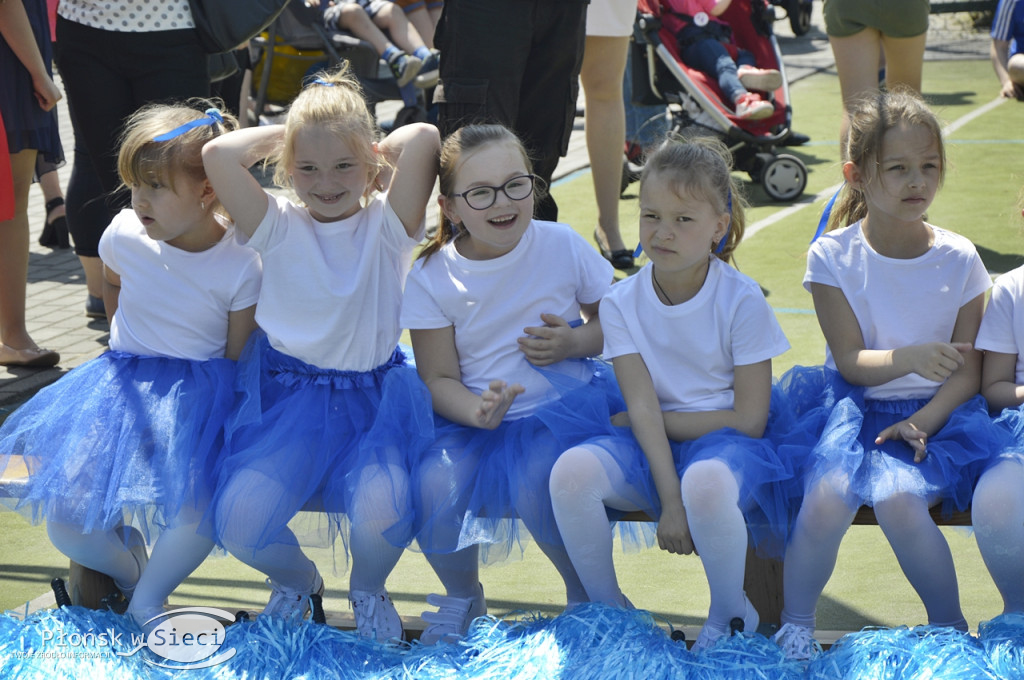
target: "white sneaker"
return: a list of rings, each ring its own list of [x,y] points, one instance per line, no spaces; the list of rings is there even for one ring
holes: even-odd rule
[[[148,565],[149,557],[144,537],[139,530],[131,526],[122,526],[117,530],[122,534],[126,548],[132,555],[137,563],[139,576],[130,586],[120,584],[115,579],[114,584],[120,591],[126,602],[130,602],[139,579]]]
[[[401,640],[403,636],[402,622],[386,589],[382,589],[372,592],[351,590],[349,598],[355,616],[357,632],[361,637],[374,639],[380,642],[385,642],[393,640]]]
[[[478,584],[478,596],[471,598],[460,598],[429,594],[426,599],[427,603],[438,608],[436,612],[424,611],[421,616],[424,621],[430,624],[420,636],[420,642],[425,645],[432,645],[439,641],[453,642],[464,637],[471,622],[477,618],[488,613],[482,585]]]
[[[266,579],[267,585],[271,587],[272,593],[267,605],[263,611],[263,615],[286,619],[302,619],[310,612],[310,596],[314,594],[322,596],[324,592],[324,583],[320,574],[316,570],[313,582],[309,588],[303,589],[294,589],[283,587],[275,583],[270,578]]]
[[[822,653],[822,647],[813,637],[814,630],[810,627],[786,622],[771,638],[781,649],[787,659],[801,662],[808,661]]]
[[[692,652],[697,653],[701,652],[711,647],[720,639],[726,636],[728,631],[724,630],[720,630],[712,627],[706,622],[702,628],[698,636],[691,649]],[[743,619],[743,631],[749,633],[755,633],[760,623],[759,614],[744,593],[745,609],[745,613]]]
[[[749,90],[755,90],[765,92],[773,92],[777,89],[782,86],[782,76],[780,71],[772,69],[762,69],[749,66],[739,66],[737,70],[738,79],[743,86]]]

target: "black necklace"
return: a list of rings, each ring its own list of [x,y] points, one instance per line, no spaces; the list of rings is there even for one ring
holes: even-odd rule
[[[654,267],[652,265],[652,278],[654,283],[658,290],[667,302],[669,306],[674,306],[674,304],[661,285],[656,276],[656,272]]]

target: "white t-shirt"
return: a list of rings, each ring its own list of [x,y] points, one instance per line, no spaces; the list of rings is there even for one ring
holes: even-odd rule
[[[647,265],[640,272],[614,285],[601,304],[600,313],[604,335],[604,357],[608,359],[638,353],[648,368],[663,411],[690,412],[732,409],[734,405],[734,367],[758,363],[784,353],[790,346],[758,284],[716,257],[712,257],[704,285],[692,299],[678,305],[666,306],[658,298],[652,283],[653,265]]]
[[[426,260],[417,260],[410,274],[401,315],[402,326],[412,329],[438,329],[453,326],[463,385],[480,395],[493,379],[522,384],[527,390],[514,400],[506,419],[525,417],[550,398],[550,384],[527,360],[516,344],[526,326],[542,326],[541,313],[555,314],[569,322],[580,319],[580,305],[598,302],[609,289],[614,274],[611,266],[595,249],[567,225],[533,220],[512,252],[491,260],[471,260],[460,255],[452,242]],[[544,368],[589,381],[590,371],[583,362],[568,360]]]
[[[994,284],[989,302],[982,321],[975,345],[977,349],[1009,354],[1016,354],[1015,383],[1020,384],[1024,383],[1024,314],[1017,307],[1024,299],[1024,267],[1019,267],[998,277]]]
[[[384,195],[378,195],[349,219],[325,223],[316,221],[307,210],[284,197],[269,197],[267,214],[247,244],[262,255],[263,281],[255,320],[266,333],[272,348],[320,368],[367,372],[385,363],[392,355],[400,337],[399,318],[403,287],[413,252],[425,229],[421,223],[417,240],[410,237]]]
[[[58,14],[68,20],[90,27],[109,31],[124,32],[151,32],[171,30],[189,29],[195,26],[188,0],[161,0],[157,2],[150,0],[61,0],[58,6]]]
[[[237,244],[232,226],[217,244],[202,252],[189,252],[149,237],[133,210],[125,209],[116,215],[104,232],[99,243],[99,254],[104,264],[119,275],[121,280],[118,307],[111,324],[109,345],[111,349],[147,356],[163,356],[196,360],[223,357],[226,348],[229,312],[242,310],[257,303],[260,287],[260,264],[257,255]]]
[[[810,247],[804,285],[808,291],[812,282],[840,288],[852,308],[860,327],[865,349],[888,350],[930,342],[949,342],[961,307],[990,288],[991,280],[973,244],[958,234],[933,226],[934,244],[925,254],[911,259],[896,259],[883,256],[876,252],[865,239],[858,223],[824,234]],[[880,385],[865,388],[865,397],[873,399],[930,399],[942,384],[913,373]],[[835,369],[835,363],[830,350],[826,347],[826,365]]]

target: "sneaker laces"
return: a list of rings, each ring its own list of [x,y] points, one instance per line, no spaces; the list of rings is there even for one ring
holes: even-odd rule
[[[374,592],[351,591],[350,600],[356,622],[357,633],[362,637],[383,641],[393,638],[400,638],[403,634],[399,618],[398,632],[391,631],[394,627],[393,622],[388,620],[392,616],[397,619],[398,615],[385,588]]]
[[[265,582],[273,590],[267,605],[262,612],[265,615],[281,618],[290,619],[296,616],[301,619],[310,611],[310,596],[314,593],[322,595],[324,591],[324,584],[320,575],[316,572],[314,580],[310,588],[302,589],[295,589],[283,587],[276,584],[268,577]]]
[[[780,648],[787,659],[799,661],[809,660],[822,650],[820,645],[813,637],[813,631],[810,627],[789,623],[785,623],[772,638]]]

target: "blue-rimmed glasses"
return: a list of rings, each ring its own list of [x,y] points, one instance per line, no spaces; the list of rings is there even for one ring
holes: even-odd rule
[[[491,186],[483,185],[474,187],[464,192],[454,195],[454,197],[462,197],[470,207],[476,210],[484,210],[489,208],[496,202],[498,190],[502,191],[509,199],[517,201],[522,200],[530,196],[534,192],[535,176],[530,174],[513,177],[500,186]]]

